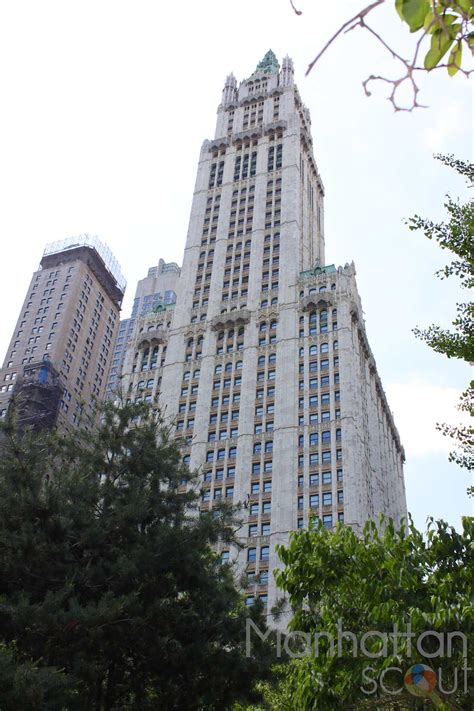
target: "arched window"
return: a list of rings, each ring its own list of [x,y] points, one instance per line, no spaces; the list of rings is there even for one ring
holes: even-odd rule
[[[259,331],[262,332],[266,332],[267,330],[267,324],[266,322],[262,322],[259,327]]]
[[[327,353],[329,349],[328,343],[322,343],[320,347],[320,352],[323,353]]]
[[[319,293],[322,293],[326,291],[326,286],[324,285],[319,288]]]
[[[235,366],[237,370],[240,369],[242,369],[243,365],[243,362],[239,360],[239,361],[236,362]]]
[[[183,375],[183,379],[184,381],[188,381],[190,379],[190,375],[191,375],[190,371],[185,371]]]
[[[309,355],[316,355],[317,353],[317,346],[315,345],[311,345],[309,349]]]
[[[215,366],[215,374],[218,374],[222,372],[222,365],[220,364]]]
[[[227,362],[225,366],[225,372],[231,372],[233,367],[231,362]]]

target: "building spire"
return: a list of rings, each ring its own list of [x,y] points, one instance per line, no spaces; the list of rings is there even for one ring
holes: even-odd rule
[[[294,71],[293,62],[291,58],[287,55],[283,60],[282,67],[280,74],[280,86],[286,86],[294,84]]]
[[[235,77],[232,72],[227,76],[225,83],[222,95],[222,104],[225,105],[237,100],[237,81]]]

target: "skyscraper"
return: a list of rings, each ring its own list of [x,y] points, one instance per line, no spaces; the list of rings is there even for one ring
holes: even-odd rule
[[[64,428],[73,427],[93,412],[94,401],[103,399],[119,320],[120,307],[125,289],[125,282],[116,259],[108,248],[95,237],[82,235],[47,245],[42,257],[39,269],[34,273],[9,346],[3,367],[0,371],[0,416],[5,417],[11,397],[15,396],[19,427],[27,426],[51,428],[59,422]]]
[[[137,285],[130,318],[121,319],[118,333],[114,348],[106,392],[107,397],[111,397],[120,390],[120,381],[126,349],[130,346],[134,330],[136,319],[152,311],[159,305],[168,305],[176,302],[176,286],[180,271],[178,265],[174,263],[167,263],[160,259],[157,265],[149,268],[147,276],[139,281]]]
[[[325,262],[324,215],[324,190],[313,153],[310,116],[295,85],[292,59],[285,57],[281,66],[270,50],[249,78],[238,84],[232,73],[226,80],[218,111],[215,137],[202,145],[176,304],[138,318],[124,364],[125,383],[130,399],[151,399],[157,394],[167,415],[175,418],[177,432],[186,438],[185,461],[202,476],[202,510],[207,510],[223,499],[242,504],[241,549],[222,548],[222,560],[234,561],[247,575],[246,593],[249,605],[258,595],[269,609],[278,596],[271,570],[279,563],[274,544],[287,542],[289,532],[308,525],[311,516],[319,517],[329,528],[341,520],[358,527],[380,511],[397,519],[406,511],[403,471],[404,454],[367,339],[353,263],[340,268]]]

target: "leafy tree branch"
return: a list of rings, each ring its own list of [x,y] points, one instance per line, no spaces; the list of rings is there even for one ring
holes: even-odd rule
[[[387,0],[377,0],[362,8],[339,27],[308,66],[306,76],[313,68],[330,47],[340,36],[358,28],[366,30],[401,66],[401,74],[394,78],[373,74],[363,81],[363,86],[366,96],[372,95],[369,86],[374,82],[383,82],[392,87],[388,97],[395,111],[410,111],[423,105],[418,102],[419,87],[415,78],[420,73],[426,72],[445,67],[450,77],[461,71],[467,78],[473,70],[463,67],[463,52],[471,54],[474,50],[474,34],[473,30],[474,4],[473,0],[394,0],[395,9],[401,19],[416,36],[416,40],[411,58],[405,58],[388,43],[366,19],[379,7],[385,4]],[[408,83],[412,96],[412,102],[407,106],[401,106],[398,97],[400,88]],[[302,15],[302,11],[296,8],[294,2],[290,0],[293,11],[298,15]],[[420,54],[423,47],[425,52],[422,64],[420,64]],[[447,55],[447,61],[442,61]]]

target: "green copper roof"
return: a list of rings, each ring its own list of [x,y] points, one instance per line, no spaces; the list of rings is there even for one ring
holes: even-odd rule
[[[274,73],[278,73],[280,67],[277,59],[273,51],[269,50],[265,55],[263,59],[259,62],[256,68],[256,71],[262,71]]]
[[[151,313],[159,313],[170,309],[174,309],[175,307],[175,303],[165,304],[162,303],[162,300],[161,300],[152,308]]]
[[[303,279],[323,273],[334,273],[337,271],[335,265],[331,264],[332,265],[320,266],[316,266],[311,269],[306,271],[300,272],[300,279]]]

